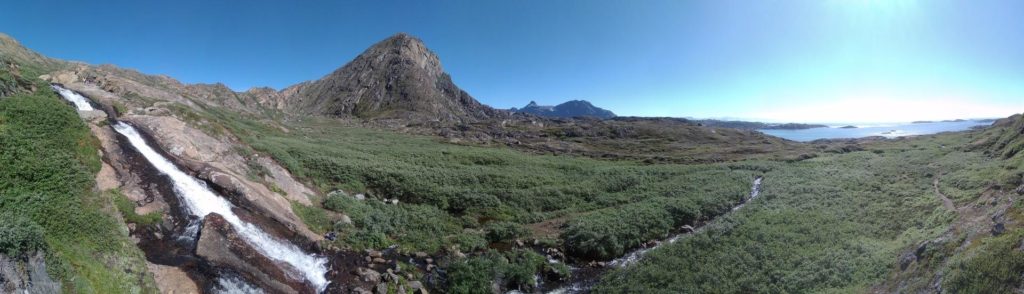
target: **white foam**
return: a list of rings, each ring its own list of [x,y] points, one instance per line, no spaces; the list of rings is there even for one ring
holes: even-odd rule
[[[217,281],[218,286],[217,293],[232,294],[264,294],[265,292],[258,288],[236,277],[219,277]]]
[[[76,109],[82,111],[90,111],[95,110],[88,101],[88,99],[79,94],[75,92],[56,85],[50,85],[56,91],[65,99],[71,102],[75,105]]]
[[[148,145],[135,128],[122,122],[117,122],[114,126],[115,130],[125,136],[134,147],[159,171],[171,178],[175,191],[181,199],[189,213],[202,218],[211,213],[216,213],[221,215],[254,247],[268,257],[287,264],[296,270],[321,291],[325,289],[328,283],[325,276],[327,272],[327,259],[308,255],[295,245],[279,240],[269,235],[254,225],[243,221],[232,211],[232,204],[208,189],[199,181],[180,170],[172,163]]]

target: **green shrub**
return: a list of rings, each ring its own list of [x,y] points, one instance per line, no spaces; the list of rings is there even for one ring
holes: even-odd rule
[[[451,263],[447,269],[447,291],[451,293],[460,293],[471,294],[476,293],[483,294],[487,294],[491,293],[491,285],[494,281],[502,272],[506,263],[503,257],[499,254],[493,251],[481,256],[477,256],[458,260]]]
[[[648,241],[664,237],[674,229],[685,224],[692,224],[701,216],[696,204],[686,198],[656,198],[645,201],[623,205],[619,207],[603,209],[580,217],[570,223],[562,235],[567,251],[573,255],[597,259],[608,259],[622,255],[628,250],[635,248]],[[723,197],[722,201],[727,201],[729,197]]]
[[[162,214],[159,212],[151,212],[144,215],[140,215],[135,212],[136,203],[128,198],[117,189],[107,191],[107,194],[112,198],[115,205],[127,223],[135,223],[139,225],[148,226],[156,224],[162,221]]]
[[[333,229],[334,226],[327,214],[322,208],[311,206],[307,206],[297,202],[292,201],[291,203],[292,209],[299,218],[315,233],[322,234]]]
[[[466,252],[471,252],[480,250],[485,249],[488,245],[488,241],[482,233],[467,233],[463,232],[452,237],[449,243],[456,245],[458,245],[460,250]]]
[[[529,232],[526,228],[519,224],[510,222],[494,222],[487,225],[487,237],[490,242],[509,242],[528,236]]]
[[[22,236],[4,239],[15,245],[4,250],[20,250],[39,247],[32,232],[41,232],[47,247],[47,271],[64,284],[68,292],[81,293],[104,293],[157,292],[151,278],[145,275],[146,270],[143,255],[122,230],[124,226],[106,212],[111,203],[111,199],[93,191],[95,174],[100,168],[97,139],[93,137],[74,109],[62,101],[46,86],[33,95],[17,95],[0,99],[0,214],[15,214],[36,225],[35,229],[7,231],[12,236]]]
[[[985,238],[977,242],[983,242],[981,245],[953,260],[948,275],[943,281],[943,289],[952,293],[1009,293],[1014,291],[1024,280],[1021,275],[1024,270],[1024,251],[1020,250],[1024,230],[1016,230],[997,237]]]
[[[0,214],[0,253],[12,257],[25,253],[46,249],[46,244],[42,227],[28,219],[10,212],[4,212]]]

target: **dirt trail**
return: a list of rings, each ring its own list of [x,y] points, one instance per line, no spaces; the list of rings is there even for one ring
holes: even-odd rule
[[[945,208],[951,211],[956,212],[956,208],[953,203],[947,196],[940,192],[939,187],[939,179],[940,178],[936,177],[933,182],[933,187],[934,185],[935,192],[941,200],[942,201]]]

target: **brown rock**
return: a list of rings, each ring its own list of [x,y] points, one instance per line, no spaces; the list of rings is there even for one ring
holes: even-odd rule
[[[229,267],[235,269],[264,288],[277,293],[300,293],[315,292],[315,288],[303,280],[296,280],[281,268],[287,265],[277,263],[261,253],[246,242],[224,218],[218,214],[212,213],[204,217],[203,226],[196,247],[196,255],[205,259],[213,265]]]
[[[147,263],[147,268],[153,275],[157,285],[161,293],[178,293],[182,294],[195,293],[199,293],[198,285],[183,271],[176,267]]]
[[[360,267],[356,270],[362,281],[373,284],[378,284],[381,280],[381,274],[371,269]]]

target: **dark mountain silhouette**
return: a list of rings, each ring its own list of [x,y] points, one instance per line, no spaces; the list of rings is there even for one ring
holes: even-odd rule
[[[521,109],[517,109],[513,108],[512,111],[517,112],[528,113],[541,116],[550,117],[559,117],[563,118],[580,117],[592,117],[604,119],[616,117],[613,112],[594,106],[590,102],[583,100],[573,100],[554,106],[539,106],[536,102],[532,101],[527,105]]]

